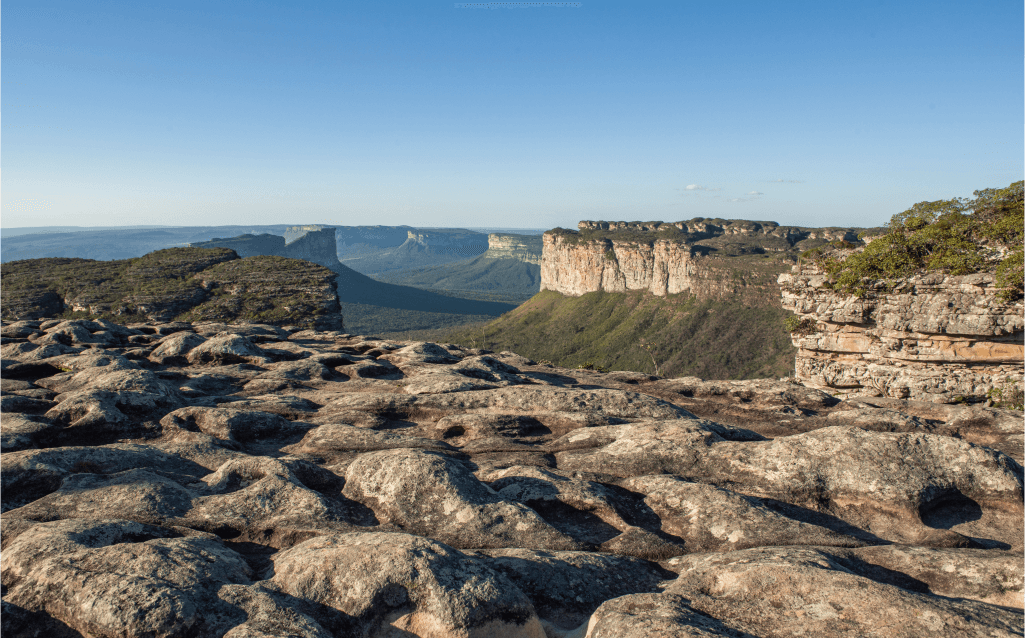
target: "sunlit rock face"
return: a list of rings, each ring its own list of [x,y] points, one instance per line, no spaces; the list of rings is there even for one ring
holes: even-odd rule
[[[995,389],[1003,393],[1022,387],[1025,352],[1023,345],[1023,304],[1001,302],[991,273],[956,276],[932,273],[915,276],[901,282],[888,291],[878,284],[861,298],[837,293],[827,287],[826,276],[814,266],[805,264],[779,276],[783,306],[805,320],[808,328],[792,335],[797,348],[796,375],[802,382],[841,394],[887,397],[946,403],[961,400],[979,400]]]
[[[488,237],[488,250],[484,253],[484,257],[498,259],[513,259],[540,266],[542,255],[542,237],[538,235],[524,235],[501,233],[490,233]]]
[[[904,635],[1011,636],[1022,634],[1022,435],[1021,412],[880,398],[845,401],[792,380],[715,381],[557,368],[514,355],[428,342],[396,342],[344,333],[252,324],[29,321],[2,324],[1,470],[3,619],[4,636],[402,636],[435,637]]]
[[[610,222],[580,221],[577,231],[556,230],[544,233],[541,266],[542,288],[574,297],[594,291],[621,292],[640,290],[659,296],[688,292],[704,299],[730,296],[745,288],[775,288],[774,276],[780,272],[778,268],[767,278],[765,264],[752,268],[750,264],[729,259],[737,256],[787,253],[803,250],[808,242],[842,240],[858,242],[856,228],[811,228],[780,226],[774,222],[762,222],[698,218],[685,222]]]

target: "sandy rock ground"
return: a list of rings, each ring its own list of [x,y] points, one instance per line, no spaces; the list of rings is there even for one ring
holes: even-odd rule
[[[889,399],[842,400],[786,380],[722,381],[663,379],[631,372],[600,373],[542,366],[515,354],[269,326],[174,323],[124,326],[94,321],[26,321],[2,325],[2,456],[2,630],[4,637],[287,636],[598,638],[616,636],[1021,636],[1023,632],[1023,426],[1020,412]]]

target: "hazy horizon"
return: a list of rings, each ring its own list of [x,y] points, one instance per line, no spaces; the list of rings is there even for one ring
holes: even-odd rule
[[[5,5],[1,227],[255,226],[291,223],[433,227],[575,228],[580,219],[677,221],[699,217],[762,220],[797,226],[878,226],[915,202],[962,196],[1022,179],[1024,166],[1022,3],[919,2],[831,5],[809,2],[694,5],[682,3],[502,3],[502,9],[476,10],[439,2],[262,4],[224,3],[133,4],[12,1]]]

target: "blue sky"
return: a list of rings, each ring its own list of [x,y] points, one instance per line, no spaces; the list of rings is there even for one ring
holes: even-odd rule
[[[437,226],[574,227],[579,219],[676,221],[700,216],[768,220],[797,225],[878,226],[915,202],[962,196],[1022,179],[1025,150],[1023,119],[1023,5],[1019,1],[955,2],[580,2],[578,7],[467,9],[450,2],[57,2],[9,0],[3,4],[0,220],[3,226],[160,224],[175,225],[307,223]]]

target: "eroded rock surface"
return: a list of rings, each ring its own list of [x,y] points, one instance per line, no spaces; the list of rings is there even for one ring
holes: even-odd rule
[[[711,381],[557,369],[518,356],[425,342],[400,343],[333,332],[219,324],[114,324],[96,321],[22,321],[2,326],[2,521],[3,633],[15,636],[431,636],[601,637],[616,636],[1022,636],[1022,413],[879,397],[839,398],[787,380]]]

